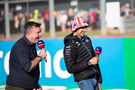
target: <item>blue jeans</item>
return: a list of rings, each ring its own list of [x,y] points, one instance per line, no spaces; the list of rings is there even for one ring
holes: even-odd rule
[[[98,90],[97,80],[95,78],[91,78],[91,79],[82,80],[78,82],[78,87],[79,85],[80,90]]]

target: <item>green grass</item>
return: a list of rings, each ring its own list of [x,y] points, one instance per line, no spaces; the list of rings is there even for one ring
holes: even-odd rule
[[[102,35],[101,30],[87,30],[86,34],[89,36],[94,37],[110,36],[120,36],[123,35],[121,36],[130,35],[135,35],[134,33],[124,33],[122,34],[118,31],[120,30],[115,29],[117,30],[113,29],[115,30],[107,30],[106,34],[104,35]],[[6,39],[5,35],[4,34],[0,34],[0,40],[16,40],[20,38],[22,35],[23,37],[23,34],[17,33],[15,34],[11,34],[10,39]],[[70,33],[72,33],[70,31],[66,32],[64,32],[58,31],[57,33],[56,31],[55,37],[58,38],[63,38]],[[43,34],[42,37],[42,38],[46,38],[49,39],[50,38],[50,34],[51,33],[47,32]]]

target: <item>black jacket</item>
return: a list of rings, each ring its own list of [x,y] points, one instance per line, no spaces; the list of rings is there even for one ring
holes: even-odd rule
[[[31,60],[33,60],[37,55],[35,44],[31,44],[26,37],[22,37],[24,38],[19,39],[15,44],[12,49],[10,54],[9,65],[10,71],[8,76],[7,77],[6,83],[9,85],[19,87],[28,89],[32,89],[38,85],[39,75],[40,71],[39,73],[39,65],[34,69],[30,71],[29,72],[31,65]]]
[[[88,65],[88,61],[93,57],[95,56],[94,49],[93,51],[92,43],[89,37],[85,36],[84,36],[81,38],[80,38],[77,36],[73,36],[73,33],[70,34],[64,38],[64,43],[65,45],[64,50],[63,54],[64,52],[64,58],[67,70],[69,73],[73,73],[74,75],[75,81],[77,82],[81,80],[92,78],[97,78],[98,82],[101,83],[102,83],[102,79],[100,69],[98,64],[95,66],[91,65],[91,66]]]

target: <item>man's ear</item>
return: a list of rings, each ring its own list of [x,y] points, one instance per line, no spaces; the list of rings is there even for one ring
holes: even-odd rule
[[[31,31],[29,31],[25,34],[27,35],[30,35]]]

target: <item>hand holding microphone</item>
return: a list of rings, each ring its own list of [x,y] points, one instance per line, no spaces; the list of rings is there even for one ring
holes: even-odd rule
[[[102,50],[102,48],[100,47],[96,47],[94,53],[95,51],[95,53],[97,56],[90,59],[88,63],[90,65],[96,65],[99,61],[99,55],[101,54]]]
[[[41,51],[40,51],[38,56],[42,58],[47,62],[47,57],[46,59],[47,54],[45,48],[44,49],[45,45],[45,44],[43,40],[39,40],[37,44],[39,49],[41,49]]]

